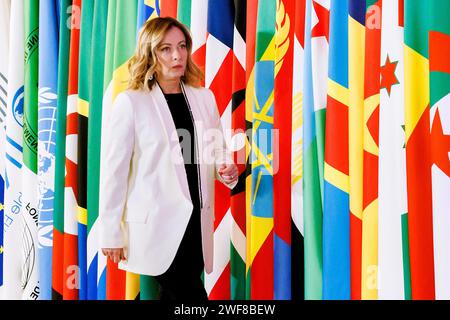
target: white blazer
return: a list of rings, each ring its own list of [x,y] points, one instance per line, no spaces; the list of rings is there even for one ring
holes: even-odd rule
[[[107,126],[105,139],[102,143],[104,164],[101,175],[99,216],[100,248],[124,248],[127,260],[119,262],[119,268],[138,274],[157,275],[164,273],[172,263],[185,231],[193,209],[178,136],[168,105],[159,86],[155,85],[152,90],[128,90],[118,95],[113,106]],[[185,90],[192,112],[199,141],[200,166],[203,206],[201,214],[202,246],[206,273],[211,273],[213,269],[214,179],[216,177],[226,184],[217,172],[220,164],[233,162],[223,138],[220,118],[213,93],[208,89],[184,85]],[[237,182],[233,182],[228,188],[233,188]],[[216,133],[212,138],[211,129]]]

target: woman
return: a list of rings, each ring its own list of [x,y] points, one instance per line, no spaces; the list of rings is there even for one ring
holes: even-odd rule
[[[115,262],[119,262],[119,268],[135,273],[155,276],[161,286],[161,299],[207,299],[207,295],[201,280],[202,271],[212,272],[213,262],[214,178],[218,179],[231,189],[237,184],[238,170],[226,148],[221,130],[220,119],[214,97],[210,90],[198,87],[203,73],[191,60],[192,40],[186,27],[173,18],[157,18],[147,22],[142,28],[135,53],[129,63],[130,78],[128,90],[117,96],[108,123],[105,142],[100,195],[100,234],[102,253]]]

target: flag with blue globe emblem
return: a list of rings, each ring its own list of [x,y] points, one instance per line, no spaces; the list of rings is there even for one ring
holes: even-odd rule
[[[40,1],[39,12],[40,16],[39,41],[39,81],[38,104],[38,206],[39,215],[38,236],[39,276],[40,294],[40,299],[50,300],[52,296],[52,261],[53,227],[55,166],[56,126],[58,65],[59,0]]]

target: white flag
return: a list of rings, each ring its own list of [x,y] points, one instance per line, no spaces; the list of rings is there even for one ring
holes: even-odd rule
[[[379,265],[378,279],[379,283],[378,296],[380,300],[389,299],[406,299],[405,285],[409,286],[409,280],[404,281],[404,268],[409,269],[409,259],[404,262],[404,257],[409,255],[407,244],[408,239],[407,219],[406,166],[404,121],[403,60],[403,27],[400,20],[398,1],[384,1],[382,8],[381,75],[379,145],[379,219],[378,223],[379,241],[378,245]]]
[[[1,155],[5,160],[5,170],[7,177],[5,188],[4,221],[4,284],[3,299],[21,299],[23,291],[21,282],[23,261],[22,250],[22,230],[23,226],[21,217],[23,213],[22,186],[21,174],[23,165],[22,160],[24,84],[24,11],[23,0],[13,0],[11,6],[9,47],[8,86],[8,96],[6,121],[7,129],[6,134],[5,153]]]

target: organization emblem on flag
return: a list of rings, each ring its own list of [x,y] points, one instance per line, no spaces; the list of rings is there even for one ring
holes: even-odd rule
[[[13,116],[16,122],[22,127],[23,127],[23,123],[24,105],[24,86],[21,86],[16,92],[13,99],[12,108],[13,112]]]

